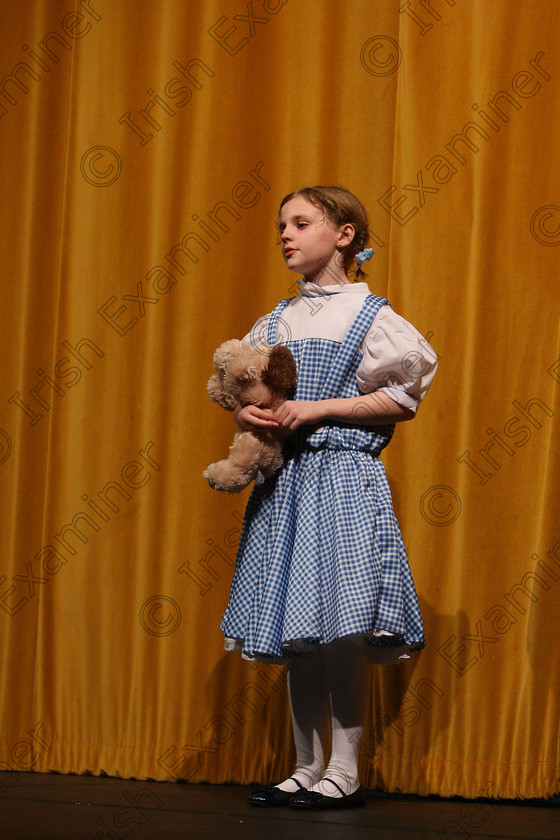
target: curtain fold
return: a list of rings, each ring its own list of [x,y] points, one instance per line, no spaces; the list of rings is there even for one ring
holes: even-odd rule
[[[221,783],[277,780],[292,771],[293,751],[283,668],[251,664],[223,651],[219,622],[225,608],[247,493],[229,497],[210,490],[200,475],[209,463],[226,454],[234,431],[232,420],[205,396],[213,351],[225,339],[242,335],[280,299],[296,293],[296,277],[283,266],[273,224],[279,200],[298,186],[337,182],[356,192],[368,208],[375,259],[367,264],[370,287],[420,330],[441,357],[436,381],[414,422],[400,425],[384,457],[426,623],[427,647],[414,661],[372,671],[371,699],[362,750],[362,780],[369,788],[451,796],[548,797],[557,794],[559,663],[553,647],[559,622],[560,550],[557,420],[560,404],[558,137],[560,125],[559,8],[552,0],[484,3],[278,0],[135,3],[130,0],[37,0],[16,5],[0,0],[4,24],[0,37],[0,133],[3,192],[0,442],[2,559],[0,564],[1,694],[0,768]]]

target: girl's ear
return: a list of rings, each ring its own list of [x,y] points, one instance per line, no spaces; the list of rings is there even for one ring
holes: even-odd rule
[[[348,223],[341,227],[339,235],[339,246],[343,247],[347,247],[351,243],[354,238],[355,234],[355,229],[353,225]]]

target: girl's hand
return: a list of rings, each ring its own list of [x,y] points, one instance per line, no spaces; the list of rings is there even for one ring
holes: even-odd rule
[[[325,411],[321,401],[289,401],[284,402],[276,411],[275,415],[281,427],[287,429],[294,430],[303,425],[312,424],[325,419]]]
[[[234,411],[234,419],[243,430],[248,431],[257,431],[269,428],[278,428],[279,425],[274,413],[269,409],[264,409],[254,405],[248,405],[241,408],[237,407]]]

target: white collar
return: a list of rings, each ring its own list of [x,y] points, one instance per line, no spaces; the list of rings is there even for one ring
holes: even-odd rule
[[[366,295],[370,293],[367,283],[362,282],[343,284],[337,284],[321,286],[312,282],[305,281],[303,278],[297,281],[300,286],[301,295],[306,296],[322,296],[340,293],[349,293]]]

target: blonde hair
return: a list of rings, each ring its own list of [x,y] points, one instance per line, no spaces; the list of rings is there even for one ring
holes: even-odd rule
[[[280,212],[286,203],[297,196],[301,196],[318,208],[323,210],[327,218],[337,227],[350,224],[354,227],[355,234],[353,240],[343,250],[343,263],[345,274],[349,272],[356,255],[367,246],[369,239],[368,221],[365,209],[357,197],[347,189],[339,186],[314,186],[299,189],[285,196],[281,201],[276,220],[277,230],[280,223]],[[356,281],[366,274],[359,266],[355,271],[354,280]]]

